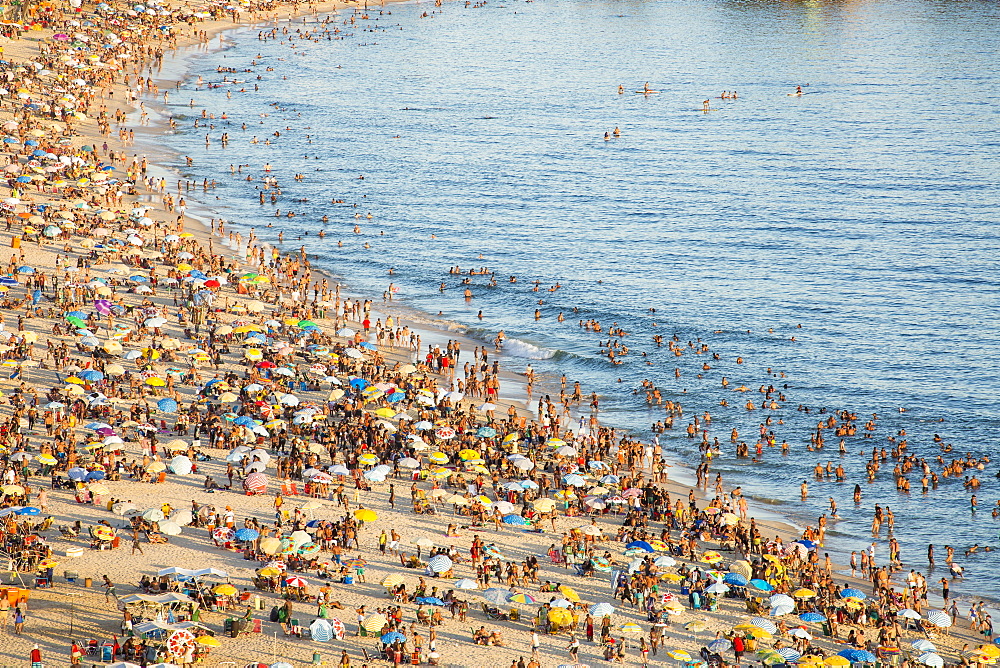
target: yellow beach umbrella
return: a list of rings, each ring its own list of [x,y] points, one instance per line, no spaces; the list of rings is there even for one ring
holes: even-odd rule
[[[560,593],[568,600],[575,603],[579,603],[581,601],[580,597],[576,591],[572,588],[565,585],[563,585],[558,588]]]
[[[562,626],[571,624],[573,621],[573,616],[569,611],[563,608],[551,608],[548,614],[548,620],[553,623]]]
[[[382,582],[382,586],[389,588],[395,587],[401,584],[405,581],[402,575],[394,573],[387,576]]]
[[[354,517],[358,520],[364,522],[372,522],[378,519],[378,516],[376,512],[372,510],[362,508],[354,512]]]
[[[213,590],[214,593],[219,595],[226,596],[231,596],[237,593],[239,591],[232,585],[227,583],[216,586]]]
[[[532,504],[534,509],[543,512],[550,512],[554,509],[556,504],[554,500],[545,498],[535,500]]]

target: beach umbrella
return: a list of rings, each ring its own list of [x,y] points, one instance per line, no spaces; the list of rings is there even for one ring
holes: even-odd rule
[[[239,592],[236,587],[230,584],[226,583],[217,586],[213,588],[213,592],[219,595],[226,596],[230,596],[234,595]]]
[[[514,514],[510,514],[503,517],[503,522],[504,524],[520,526],[528,525],[529,521],[523,517],[519,515]]]
[[[801,653],[789,647],[784,647],[776,650],[779,655],[784,658],[786,662],[793,662],[798,660],[802,655]]]
[[[379,518],[376,512],[372,510],[363,508],[355,511],[354,516],[358,521],[367,522],[373,522]]]
[[[510,593],[508,590],[500,588],[490,588],[481,593],[483,597],[486,601],[495,605],[501,605],[506,603]]]
[[[858,649],[846,649],[837,653],[837,655],[847,659],[852,663],[873,663],[878,660],[875,655],[867,651]]]
[[[406,581],[403,576],[397,573],[393,573],[389,575],[381,582],[382,586],[389,588],[395,587]]]
[[[177,401],[171,398],[163,398],[157,401],[157,408],[161,411],[168,413],[172,413],[176,411],[178,407]]]
[[[452,560],[445,555],[440,554],[431,558],[428,562],[428,566],[434,573],[443,573],[449,571],[453,566]]]
[[[388,646],[397,642],[405,642],[407,637],[403,634],[396,631],[390,631],[380,637],[380,641]]]
[[[771,634],[777,633],[777,626],[772,622],[766,618],[757,616],[758,617],[753,617],[749,620],[749,624],[765,631]]]
[[[939,655],[933,652],[925,652],[918,657],[918,662],[931,668],[942,668],[944,664],[943,658]]]
[[[629,543],[625,546],[627,550],[641,550],[648,553],[651,553],[655,551],[654,549],[648,542],[639,540],[641,541],[633,541]]]
[[[860,590],[855,588],[845,588],[839,592],[840,598],[854,598],[858,599],[863,600],[867,598],[866,594]]]
[[[731,649],[733,644],[728,640],[724,638],[720,638],[709,643],[707,646],[710,652],[720,654]]]
[[[303,588],[308,586],[306,581],[300,577],[296,576],[291,576],[284,579],[284,581],[286,586],[290,587],[299,588]]]
[[[701,620],[696,620],[686,623],[684,628],[692,633],[698,633],[703,631],[708,628],[707,624]]]
[[[805,622],[814,623],[820,623],[826,621],[827,618],[823,615],[819,613],[815,612],[806,612],[799,615],[799,619]]]
[[[280,549],[281,545],[280,539],[273,537],[268,537],[261,540],[259,547],[262,552],[266,554],[273,555]]]
[[[789,635],[794,637],[803,639],[808,640],[812,639],[813,636],[807,632],[804,628],[798,627],[794,627],[788,631]]]
[[[621,631],[625,633],[642,633],[642,628],[638,624],[632,623],[627,623],[621,626]]]
[[[375,634],[381,633],[382,628],[386,626],[388,622],[385,616],[375,613],[377,614],[370,614],[363,618],[361,625],[368,633]]]
[[[130,511],[138,511],[137,507],[127,502],[116,502],[112,507],[112,512],[120,516],[124,516],[126,512]]]
[[[692,657],[687,651],[679,649],[674,649],[676,650],[671,650],[666,653],[668,656],[676,661],[684,662],[688,662],[692,661]]]
[[[509,595],[507,599],[510,603],[522,605],[529,605],[537,602],[533,596],[525,593],[514,593],[516,594]]]
[[[310,636],[314,641],[321,642],[329,642],[334,637],[333,628],[329,621],[325,619],[315,619],[310,625]]]
[[[534,509],[543,512],[550,512],[554,509],[556,504],[554,500],[546,498],[538,499],[532,502]]]
[[[950,628],[953,624],[951,618],[948,614],[942,611],[931,611],[927,613],[927,620],[933,625],[939,628]]]
[[[254,540],[260,536],[259,532],[257,530],[249,528],[242,528],[235,531],[235,536],[238,540],[245,541],[250,541]]]
[[[572,623],[573,617],[569,611],[560,607],[552,607],[548,613],[548,618],[550,622],[560,626],[566,626]]]
[[[915,620],[920,619],[920,614],[915,611],[911,609],[903,609],[896,612],[897,616],[907,619]]]
[[[750,585],[759,590],[764,592],[768,592],[773,591],[774,587],[765,581],[760,579],[753,579],[749,581]]]
[[[181,527],[175,523],[167,520],[158,523],[159,528],[162,533],[168,536],[174,536],[179,535],[182,531]]]
[[[581,602],[581,599],[576,591],[572,588],[565,585],[563,585],[558,588],[559,592],[569,600],[575,603]]]
[[[722,578],[724,583],[734,586],[747,586],[749,583],[748,579],[744,576],[738,573],[729,572]]]
[[[165,516],[160,508],[150,508],[142,513],[142,518],[147,521],[154,522],[158,522],[164,520]]]
[[[455,581],[452,585],[456,588],[466,590],[473,590],[478,589],[478,584],[476,581],[469,578],[463,578]]]
[[[730,590],[730,588],[720,581],[721,582],[716,582],[706,588],[705,591],[712,594],[724,594]]]
[[[756,652],[756,656],[764,665],[772,665],[781,664],[785,662],[784,656],[772,649],[766,648],[765,649],[761,649]]]
[[[920,652],[935,652],[936,650],[935,646],[929,640],[922,638],[912,641],[911,646],[916,650]]]
[[[769,603],[772,607],[780,605],[795,605],[794,600],[789,596],[785,594],[775,594],[770,596],[768,600]]]
[[[212,530],[212,538],[218,542],[227,542],[232,541],[235,537],[235,532],[230,527],[220,527]]]

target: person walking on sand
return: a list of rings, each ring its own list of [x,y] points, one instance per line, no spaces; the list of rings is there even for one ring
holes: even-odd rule
[[[14,624],[15,634],[20,635],[23,631],[25,620],[25,616],[20,607],[16,607],[14,614]]]
[[[133,539],[132,550],[131,555],[135,555],[137,550],[140,554],[144,554],[140,544],[140,537],[138,529],[133,529]]]
[[[113,597],[116,601],[117,599],[114,583],[111,581],[107,575],[103,575],[104,586],[106,590],[105,594],[105,598],[106,602]]]
[[[571,634],[570,641],[568,648],[570,659],[573,664],[578,663],[578,656],[580,644],[575,635],[576,634]]]

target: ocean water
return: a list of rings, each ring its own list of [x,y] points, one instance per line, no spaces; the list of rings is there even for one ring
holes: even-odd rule
[[[959,453],[997,453],[1000,333],[994,321],[998,305],[1000,82],[997,3],[887,0],[849,2],[685,0],[489,2],[482,6],[405,4],[338,14],[327,23],[292,21],[277,40],[259,41],[257,28],[227,34],[223,49],[183,59],[191,75],[166,105],[179,127],[156,141],[195,162],[172,165],[187,178],[217,180],[217,188],[189,193],[238,227],[294,250],[302,244],[355,292],[377,297],[394,282],[400,309],[487,342],[501,329],[509,336],[504,364],[518,371],[529,363],[550,382],[562,375],[601,395],[601,420],[648,438],[650,425],[664,415],[635,392],[647,378],[686,410],[662,442],[677,467],[697,465],[697,441],[683,436],[689,418],[711,412],[709,435],[724,444],[714,468],[756,500],[805,526],[838,500],[841,518],[831,523],[825,548],[838,561],[867,545],[873,504],[892,507],[906,567],[926,568],[926,544],[936,544],[939,579],[945,546],[999,545],[1000,521],[989,512],[1000,497],[999,461],[984,466],[975,514],[961,480],[946,478],[927,496],[913,473],[911,494],[897,493],[889,461],[871,484],[863,481],[867,452],[905,428],[910,451],[928,459],[939,474],[937,433]],[[806,450],[822,408],[879,416],[873,439],[847,438],[848,456],[840,457],[832,434],[823,453]],[[766,449],[761,464],[736,458],[728,436],[734,427],[751,446],[766,415],[791,452]],[[958,558],[968,573],[957,594],[994,591],[1000,560],[995,551]],[[598,353],[611,322],[625,328],[631,353],[617,366]],[[654,334],[708,344],[710,354],[676,356],[651,340]],[[780,409],[747,411],[742,405],[771,383],[785,394]],[[497,286],[475,275],[467,302],[452,266],[495,270]],[[812,467],[831,460],[848,470],[847,483],[813,480]],[[265,163],[283,191],[277,203],[257,204]],[[202,109],[216,116],[213,129],[191,125]],[[580,319],[600,320],[605,334],[583,331]],[[864,488],[861,505],[850,501],[855,482]],[[809,499],[798,498],[802,480],[809,480]],[[311,30],[314,40],[295,39],[297,30]],[[647,81],[656,94],[636,94]],[[250,165],[234,178],[230,165]]]

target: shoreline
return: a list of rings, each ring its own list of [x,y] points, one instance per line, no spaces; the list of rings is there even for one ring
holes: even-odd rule
[[[763,501],[748,496],[751,514],[757,514],[763,525],[786,541],[795,540],[807,526],[815,525],[815,518],[806,514],[772,509]],[[476,329],[471,325],[454,322],[454,329],[440,325],[432,314],[411,306],[404,306],[423,321],[416,328],[423,334],[425,343],[429,340],[442,343],[449,338],[462,339],[464,353],[467,349],[466,342],[485,347],[488,342],[465,336],[469,330]],[[664,460],[676,475],[668,477],[673,492],[694,489],[702,501],[710,501],[714,495],[707,486],[703,488],[694,485],[694,466],[664,450]],[[523,390],[522,374],[512,369],[505,369],[508,380],[516,385],[517,391],[506,397],[516,405],[521,414],[536,418],[538,413],[529,406]],[[226,49],[220,45],[216,50],[198,52],[192,49],[190,53],[177,55],[184,61],[187,74],[181,80],[187,80],[194,63],[215,53],[221,53]],[[220,39],[226,34],[238,35],[261,25],[278,25],[264,20],[261,24],[217,27],[212,34]],[[278,23],[310,15],[316,24],[318,16],[352,8],[350,3],[343,5],[332,3],[336,8],[303,12],[280,19]],[[536,396],[558,392],[557,380],[554,376],[536,392]],[[858,580],[850,576],[849,564],[834,561],[834,569],[840,575],[853,583]],[[339,275],[321,268],[312,267],[313,274],[336,281]],[[196,192],[193,200],[209,215],[213,213],[211,204],[199,200]],[[347,283],[346,295],[357,298],[376,297],[350,291],[349,277],[344,276]],[[854,536],[845,533],[841,540],[848,542],[864,542],[865,536]],[[372,310],[383,317],[388,314],[385,302],[380,310],[377,301]],[[740,481],[726,480],[726,492],[741,486]],[[409,0],[397,0],[380,5],[409,4]],[[899,584],[906,572],[900,571],[893,578]],[[982,598],[970,594],[964,597],[958,593],[959,600]],[[991,602],[1000,613],[1000,597]],[[176,159],[180,157],[178,153],[170,150],[170,155]],[[254,228],[243,226],[243,231],[248,232]],[[353,6],[354,12],[360,11],[361,7]],[[849,551],[846,547],[842,551],[845,557]],[[175,168],[162,167],[170,172]],[[265,241],[264,247],[273,247]],[[504,354],[498,356],[503,360]]]

